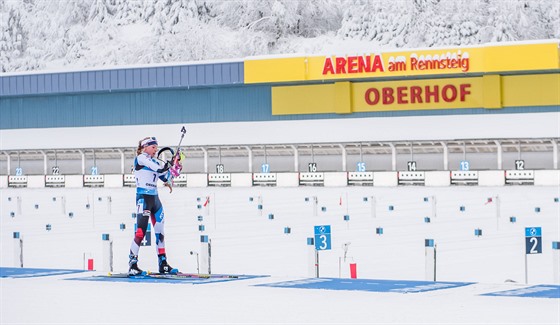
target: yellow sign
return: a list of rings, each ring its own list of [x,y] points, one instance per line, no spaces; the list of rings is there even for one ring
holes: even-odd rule
[[[354,83],[352,95],[354,105],[353,112],[387,111],[404,110],[427,109],[464,108],[483,107],[483,95],[482,78],[476,78],[445,79],[437,80],[396,81],[386,82],[364,83]]]
[[[506,43],[498,45],[488,45],[476,47],[462,47],[442,49],[424,49],[404,51],[384,52],[374,52],[361,55],[337,56],[319,56],[245,60],[244,65],[245,69],[244,74],[245,83],[260,83],[335,80],[386,77],[400,77],[438,75],[467,75],[473,73],[494,73],[524,71],[540,71],[560,69],[559,42],[555,40],[537,43]]]
[[[485,75],[480,77],[433,79],[369,82],[339,82],[315,85],[283,86],[272,87],[272,115],[315,114],[328,113],[347,114],[357,112],[371,112],[392,111],[477,108],[482,109],[498,109],[504,107],[527,106],[560,106],[560,73],[547,74],[511,76]]]

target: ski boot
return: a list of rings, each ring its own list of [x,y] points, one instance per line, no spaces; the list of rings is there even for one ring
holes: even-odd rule
[[[176,274],[178,273],[178,269],[176,269],[170,266],[167,262],[166,255],[164,254],[160,254],[159,256],[158,254],[159,273],[164,274]]]
[[[146,273],[137,266],[138,261],[138,256],[136,255],[131,255],[133,254],[129,255],[129,269],[128,274],[129,276],[133,276],[142,275]]]

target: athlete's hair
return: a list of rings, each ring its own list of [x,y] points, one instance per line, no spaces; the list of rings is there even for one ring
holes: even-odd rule
[[[150,139],[150,137],[145,137],[147,138],[144,138],[140,140],[139,141],[137,149],[137,155],[139,155],[143,152],[143,148],[142,143],[144,140]]]

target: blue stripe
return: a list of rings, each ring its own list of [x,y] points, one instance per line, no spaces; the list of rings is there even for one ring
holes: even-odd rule
[[[137,189],[136,193],[138,194],[153,195],[157,195],[157,189],[153,189],[137,188]]]

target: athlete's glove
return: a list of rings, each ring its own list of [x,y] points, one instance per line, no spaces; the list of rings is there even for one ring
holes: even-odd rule
[[[184,156],[180,150],[179,148],[173,160],[172,166],[170,169],[171,174],[175,177],[179,176],[182,169],[182,166],[181,161],[183,160]]]
[[[169,170],[171,174],[173,177],[177,177],[179,176],[182,169],[182,166],[180,162],[176,162]]]

